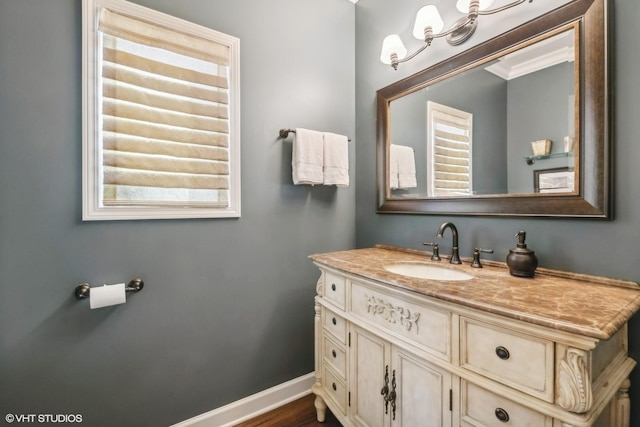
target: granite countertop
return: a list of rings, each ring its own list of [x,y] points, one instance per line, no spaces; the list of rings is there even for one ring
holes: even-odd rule
[[[633,282],[539,268],[533,278],[519,278],[510,275],[506,264],[494,261],[482,261],[484,268],[470,268],[470,259],[463,259],[464,265],[451,265],[444,259],[438,262],[430,261],[428,252],[383,245],[370,248],[311,255],[310,259],[319,264],[438,299],[543,326],[599,339],[608,339],[623,326],[640,307],[640,285]],[[402,262],[412,262],[416,261],[454,269],[473,275],[472,279],[464,281],[444,281],[414,278],[389,272],[382,266]]]

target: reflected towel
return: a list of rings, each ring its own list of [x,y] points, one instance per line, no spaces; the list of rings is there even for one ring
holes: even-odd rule
[[[335,185],[339,187],[347,187],[349,184],[349,169],[348,146],[348,137],[341,135],[327,132],[323,134],[324,144],[324,164],[323,173],[324,179],[323,181],[324,185]]]
[[[414,150],[410,147],[391,144],[390,161],[391,170],[394,164],[397,169],[397,187],[389,186],[392,188],[405,189],[418,187],[417,185]],[[394,181],[393,174],[390,174],[390,181],[393,185]]]
[[[390,145],[389,168],[389,175],[390,189],[394,190],[399,188],[398,177],[398,158],[400,149],[398,145],[392,144]]]
[[[321,132],[299,128],[297,128],[293,139],[292,162],[292,176],[294,184],[299,185],[309,185],[322,184],[324,179],[323,174],[324,150],[323,135]]]

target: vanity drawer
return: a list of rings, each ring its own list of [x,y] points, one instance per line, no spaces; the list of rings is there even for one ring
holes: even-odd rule
[[[347,394],[345,382],[329,368],[324,364],[323,375],[323,387],[328,395],[338,406],[343,415],[346,414],[347,400]],[[331,407],[332,411],[333,407]]]
[[[326,308],[323,308],[324,313],[323,318],[323,326],[324,330],[330,334],[343,344],[346,343],[346,336],[347,324],[345,320],[340,316],[330,310]]]
[[[345,297],[346,281],[344,277],[330,272],[326,270],[324,281],[324,297],[343,310],[345,307]]]
[[[463,380],[461,390],[461,426],[468,427],[503,427],[507,426],[520,427],[552,427],[552,419],[531,409],[506,399],[487,390],[470,383]]]
[[[553,342],[540,339],[529,335],[471,319],[461,317],[461,366],[469,370],[473,371],[547,401],[552,402],[553,398],[554,347]]]
[[[323,350],[324,362],[330,364],[342,378],[342,379],[346,381],[346,353],[344,348],[344,344],[337,344],[325,334],[323,337]]]
[[[397,335],[401,336],[416,346],[445,360],[451,360],[451,344],[452,316],[450,312],[441,310],[425,302],[419,304],[411,302],[409,298],[396,297],[391,294],[385,293],[356,282],[351,283],[351,312],[365,321],[372,323]]]

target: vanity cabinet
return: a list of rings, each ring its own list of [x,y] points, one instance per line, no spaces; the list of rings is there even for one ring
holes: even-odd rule
[[[425,361],[419,357],[393,345],[389,342],[360,328],[354,326],[351,331],[352,341],[351,360],[352,374],[350,380],[351,406],[351,419],[356,426],[382,427],[392,425],[418,426],[423,425],[433,426],[450,425],[451,415],[448,406],[452,377],[450,373]]]
[[[640,305],[640,290],[627,281],[620,292],[584,283],[592,298],[602,291],[602,306],[613,304],[614,295],[625,306],[619,310],[624,317],[609,319],[615,327],[603,332],[596,320],[582,326],[571,311],[563,318],[544,319],[546,311],[529,308],[539,319],[527,312],[502,314],[498,303],[494,306],[466,294],[465,288],[485,286],[486,293],[494,292],[496,286],[521,284],[542,284],[536,299],[528,298],[530,303],[554,304],[552,299],[560,295],[555,304],[572,297],[576,280],[511,279],[505,271],[488,268],[465,285],[449,285],[448,292],[460,299],[460,303],[437,288],[443,284],[417,279],[407,279],[381,270],[381,265],[391,258],[404,256],[377,249],[375,258],[354,262],[354,256],[371,252],[348,251],[311,257],[320,269],[315,306],[316,381],[312,388],[319,421],[324,421],[327,406],[344,426],[379,427],[454,426],[477,427],[629,427],[628,375],[636,364],[627,354],[627,321]],[[503,294],[488,296],[496,301],[510,297]],[[555,287],[565,293],[544,295]],[[502,278],[494,273],[504,273],[504,285]],[[598,315],[585,312],[586,317]]]

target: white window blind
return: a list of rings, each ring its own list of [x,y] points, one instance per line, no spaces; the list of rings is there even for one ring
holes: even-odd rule
[[[185,202],[214,206],[228,206],[229,170],[228,47],[213,42],[148,23],[103,8],[100,13],[99,30],[102,36],[102,82],[103,204],[110,205],[181,204]]]
[[[472,172],[471,168],[472,148],[472,114],[430,101],[427,104],[427,150],[429,170],[428,175],[428,196],[463,196],[472,194]]]

